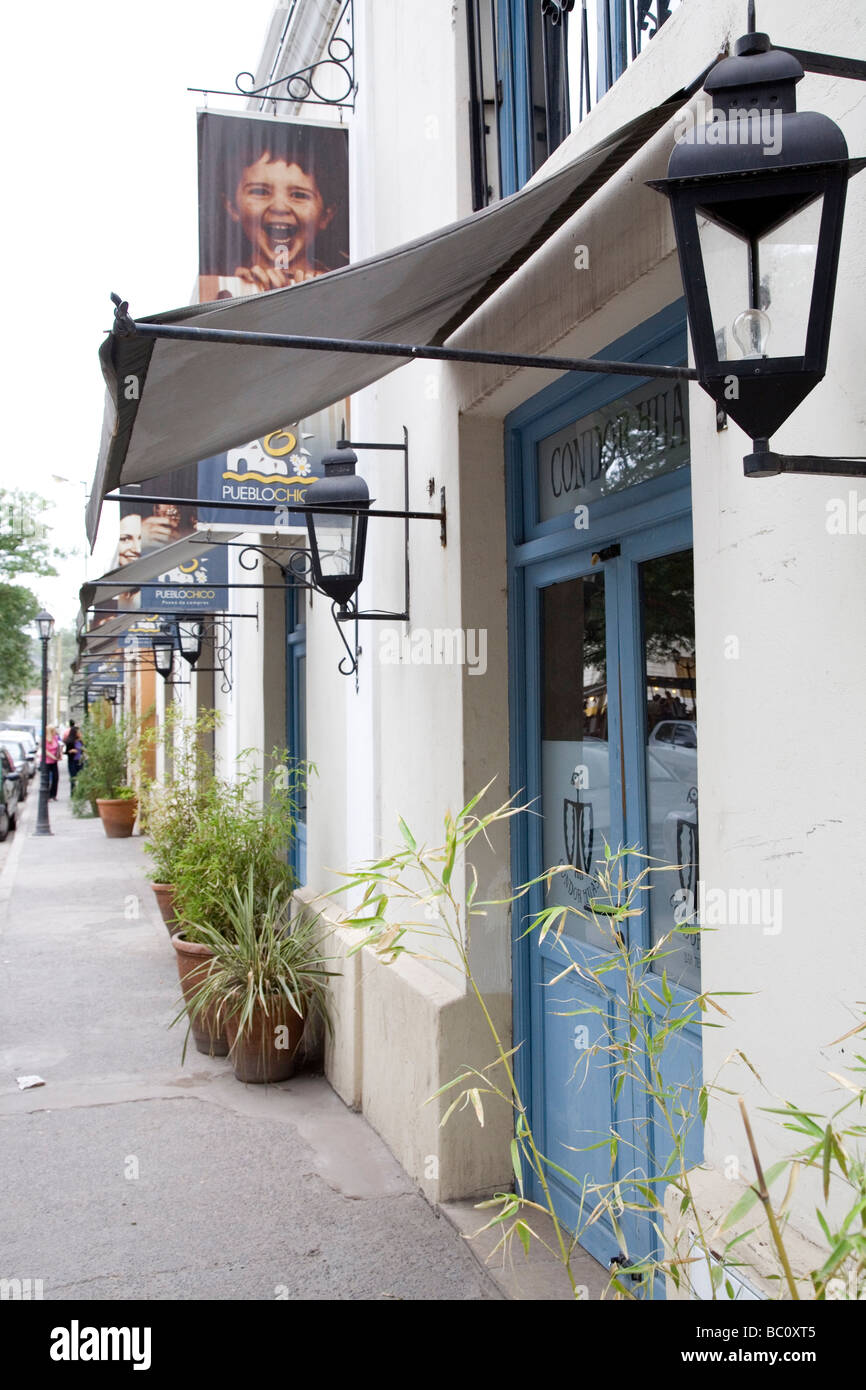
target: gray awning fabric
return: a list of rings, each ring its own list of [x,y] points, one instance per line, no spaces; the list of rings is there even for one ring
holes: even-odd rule
[[[440,344],[680,109],[697,82],[629,123],[559,171],[468,217],[377,257],[341,268],[307,283],[251,297],[178,309],[139,320],[148,323],[424,345]],[[111,334],[99,350],[107,394],[100,453],[88,511],[88,535],[94,543],[103,496],[119,485],[142,481],[238,446],[335,403],[404,364],[399,358],[300,349],[288,350]]]
[[[116,568],[102,575],[99,581],[86,582],[79,590],[82,613],[86,615],[88,609],[94,605],[98,606],[118,594],[133,590],[182,565],[188,564],[217,545],[234,540],[242,532],[226,532],[212,537],[205,526],[193,534],[170,544],[148,552],[128,565]]]
[[[159,616],[130,610],[112,615],[97,627],[93,627],[88,631],[83,630],[87,620],[86,613],[83,609],[79,616],[78,644],[79,652],[77,664],[104,656],[117,650],[119,639],[126,637],[132,629],[141,626],[143,635],[152,635],[158,632],[161,620]]]

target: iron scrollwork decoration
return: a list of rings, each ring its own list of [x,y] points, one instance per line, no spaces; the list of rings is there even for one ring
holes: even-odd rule
[[[312,556],[310,550],[301,547],[267,546],[249,544],[239,551],[238,560],[240,567],[248,571],[257,570],[261,557],[278,567],[287,588],[301,589],[322,593],[309,577],[312,573]],[[339,673],[349,676],[358,674],[358,647],[353,651],[345,637],[341,623],[356,619],[357,605],[350,599],[341,605],[334,600],[331,604],[331,614],[346,652],[338,664]],[[284,555],[287,549],[291,552],[288,560],[278,558],[276,551]]]
[[[238,93],[246,98],[261,98],[268,101],[325,105],[354,110],[355,96],[353,0],[344,0],[327,45],[327,57],[256,88],[254,73],[240,72],[234,80]],[[285,95],[276,95],[278,88],[285,88]],[[331,85],[330,94],[324,89]]]
[[[221,674],[221,693],[229,694],[233,688],[232,673],[232,629],[231,622],[221,618],[217,617],[213,619],[211,632],[213,647],[214,670]]]
[[[548,18],[553,25],[558,25],[562,20],[564,15],[571,12],[575,5],[575,0],[541,0],[541,8],[542,16]]]

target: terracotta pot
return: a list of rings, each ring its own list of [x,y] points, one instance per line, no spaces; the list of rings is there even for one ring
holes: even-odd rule
[[[181,929],[176,916],[174,900],[174,885],[159,883],[152,883],[151,886],[154,892],[161,915],[169,933],[173,935],[177,931]]]
[[[266,1016],[259,1006],[254,1013],[250,1029],[242,1039],[238,1037],[238,1017],[226,1019],[226,1033],[235,1076],[241,1081],[262,1084],[287,1080],[294,1074],[299,1047],[304,1033],[305,1021],[294,1012],[285,1000],[274,997],[270,1014]]]
[[[213,954],[210,948],[202,944],[186,940],[180,932],[170,936],[175,949],[180,983],[187,1007],[206,976],[208,963]],[[216,1057],[226,1056],[228,1052],[228,1042],[225,1033],[216,1022],[215,1009],[210,1008],[191,1021],[191,1028],[197,1051]]]
[[[111,838],[130,837],[132,833],[137,814],[138,806],[137,799],[133,797],[124,799],[97,799],[96,804],[106,835]]]

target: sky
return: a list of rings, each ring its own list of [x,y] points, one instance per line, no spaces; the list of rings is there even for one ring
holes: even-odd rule
[[[144,6],[110,0],[49,0],[43,4],[4,6],[2,26],[6,59],[2,89],[2,130],[5,214],[0,221],[0,255],[4,266],[2,408],[7,449],[0,465],[0,487],[36,491],[53,504],[44,518],[58,547],[78,552],[58,565],[58,579],[22,578],[62,626],[75,621],[80,583],[104,572],[112,563],[115,548],[106,525],[92,556],[84,535],[84,504],[95,470],[103,411],[104,389],[96,353],[112,321],[111,290],[120,293],[138,316],[191,303],[197,267],[197,161],[195,111],[204,99],[187,86],[232,89],[237,72],[255,70],[276,0],[151,0]],[[244,99],[210,96],[210,109],[243,111]]]

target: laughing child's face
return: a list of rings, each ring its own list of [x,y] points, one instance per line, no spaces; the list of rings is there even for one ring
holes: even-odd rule
[[[266,271],[274,268],[303,276],[314,270],[316,237],[327,228],[334,216],[335,208],[326,206],[314,176],[303,171],[298,164],[272,159],[265,153],[256,163],[247,166],[243,171],[232,202],[227,200],[228,214],[241,226],[253,251],[253,263]]]

